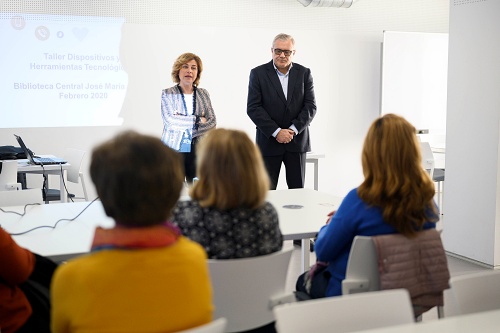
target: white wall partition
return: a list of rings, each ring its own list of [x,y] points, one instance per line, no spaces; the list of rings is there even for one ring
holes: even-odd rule
[[[500,266],[500,149],[500,64],[500,2],[496,0],[473,1],[469,0],[451,0],[450,5],[449,60],[446,165],[446,188],[444,201],[445,227],[443,232],[444,244],[447,251],[496,267]]]

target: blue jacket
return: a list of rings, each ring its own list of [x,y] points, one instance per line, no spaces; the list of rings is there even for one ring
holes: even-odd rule
[[[345,278],[346,268],[351,246],[355,236],[359,235],[366,236],[371,236],[397,233],[396,229],[384,221],[382,215],[382,210],[378,207],[370,206],[360,199],[357,193],[357,189],[352,189],[344,199],[339,208],[328,224],[320,229],[315,245],[315,250],[318,260],[329,263],[327,270],[332,274],[329,283],[325,296],[336,296],[342,294],[341,287],[341,283]],[[435,228],[435,223],[428,222],[424,225],[424,229]]]

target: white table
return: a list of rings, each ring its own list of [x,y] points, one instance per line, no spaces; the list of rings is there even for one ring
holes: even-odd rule
[[[67,202],[67,197],[65,188],[66,176],[65,170],[69,169],[70,165],[69,163],[52,165],[44,165],[43,168],[39,165],[29,164],[27,159],[18,159],[18,173],[44,174],[49,175],[55,175],[59,176],[60,182],[60,196],[61,202]],[[42,155],[45,157],[52,157],[49,155]]]
[[[267,200],[273,204],[278,212],[280,224],[280,228],[285,240],[302,239],[301,249],[302,253],[301,270],[302,272],[309,269],[310,265],[309,261],[310,253],[310,249],[309,245],[310,239],[315,237],[320,228],[326,224],[328,213],[339,208],[342,198],[309,189],[289,189],[281,190],[269,191]],[[290,206],[301,206],[301,208],[286,208]]]
[[[302,239],[302,271],[309,269],[309,241],[325,223],[329,212],[337,208],[342,199],[309,189],[293,189],[291,190],[283,190],[269,191],[268,199],[277,209],[280,221],[280,227],[285,240]],[[66,221],[59,222],[56,229],[43,228],[35,230],[23,235],[13,236],[18,244],[42,255],[50,257],[57,261],[65,260],[74,256],[89,252],[95,227],[100,226],[108,228],[114,226],[114,221],[106,216],[99,200],[92,204],[75,220],[70,222]],[[71,219],[76,217],[90,202],[76,202],[74,203],[56,203],[48,205],[28,206],[26,215],[22,217],[18,215],[0,212],[0,225],[10,233],[19,233],[38,226],[47,225],[54,226],[57,221],[62,218]],[[23,207],[10,207],[3,210],[23,211]],[[292,209],[284,207],[288,205],[299,205],[303,208]]]
[[[500,310],[493,310],[495,311],[490,311],[444,318],[437,320],[424,321],[419,323],[414,323],[361,331],[359,332],[370,333],[495,333],[500,332]]]
[[[319,185],[318,176],[319,169],[318,166],[319,162],[318,164],[320,158],[324,158],[325,156],[324,154],[320,154],[312,152],[308,152],[306,155],[306,163],[312,163],[314,168],[314,189],[318,191],[318,183]]]
[[[75,221],[60,221],[55,229],[41,228],[22,235],[13,236],[16,242],[21,246],[41,255],[49,257],[56,261],[62,261],[89,252],[96,226],[101,226],[107,228],[114,226],[114,221],[106,216],[99,200],[89,206]],[[26,214],[22,217],[14,214],[0,212],[0,225],[8,232],[13,234],[23,232],[39,226],[54,226],[60,218],[73,219],[88,206],[90,202],[76,202],[74,203],[57,203],[28,206]],[[23,212],[24,206],[2,208],[6,211]]]

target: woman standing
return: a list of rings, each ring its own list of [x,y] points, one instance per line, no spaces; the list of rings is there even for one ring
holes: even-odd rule
[[[162,141],[167,145],[175,150],[181,152],[184,158],[184,166],[186,179],[188,183],[192,183],[193,178],[196,176],[196,146],[200,137],[216,126],[216,119],[214,111],[212,107],[208,91],[202,88],[198,88],[199,83],[203,69],[203,65],[201,59],[196,55],[192,53],[184,53],[177,58],[173,65],[171,75],[173,81],[176,85],[162,91],[161,104],[161,109],[164,126],[162,137]]]

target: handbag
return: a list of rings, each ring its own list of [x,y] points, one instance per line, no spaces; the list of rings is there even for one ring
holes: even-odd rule
[[[296,295],[299,300],[322,298],[325,297],[328,286],[330,280],[331,274],[327,269],[329,263],[318,261],[307,271],[300,276],[299,277],[296,284],[296,289],[298,293]],[[303,297],[305,293],[307,296]]]

